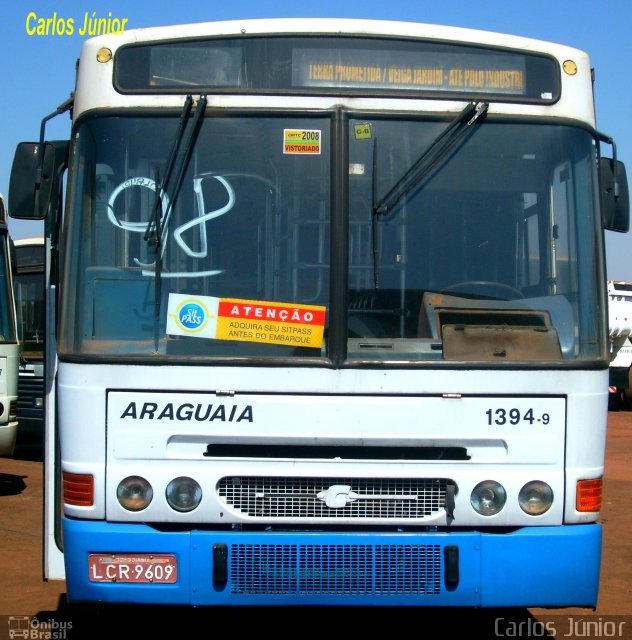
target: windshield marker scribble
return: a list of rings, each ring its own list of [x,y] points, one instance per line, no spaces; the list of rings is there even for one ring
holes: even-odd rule
[[[144,233],[147,223],[143,221],[138,222],[122,221],[117,218],[114,212],[114,203],[121,192],[131,187],[135,186],[148,188],[155,192],[156,188],[155,181],[149,178],[141,177],[127,179],[114,189],[110,195],[107,206],[107,211],[108,217],[113,225],[124,230],[137,233],[140,232]],[[163,190],[161,196],[163,211],[167,211],[170,204],[168,196]]]
[[[173,235],[178,245],[189,258],[208,258],[208,248],[206,222],[221,216],[232,210],[236,201],[234,190],[228,181],[222,176],[206,173],[193,177],[193,186],[198,213],[198,217],[183,224],[173,230]],[[107,211],[110,222],[115,226],[125,231],[136,233],[144,233],[147,226],[147,221],[134,222],[118,220],[114,212],[114,203],[121,192],[128,188],[137,186],[148,188],[155,192],[156,185],[154,180],[144,177],[139,177],[126,180],[113,190],[108,201]],[[202,184],[207,179],[215,179],[225,188],[228,195],[228,200],[226,204],[218,209],[206,213]],[[171,213],[171,203],[167,194],[163,191],[161,195],[163,215],[160,220],[164,230],[163,254],[165,250],[169,227],[165,224]],[[161,276],[171,278],[213,276],[222,273],[224,270],[207,270],[194,272],[163,272]],[[183,233],[197,226],[199,227],[200,247],[199,251],[192,250],[182,237]],[[155,263],[143,263],[137,258],[133,258],[134,262],[140,267],[152,267]],[[142,275],[152,277],[156,274],[153,269],[143,269]]]
[[[207,244],[206,221],[211,220],[227,213],[234,207],[235,201],[235,194],[229,182],[220,176],[209,174],[203,174],[193,179],[193,187],[196,197],[199,217],[181,225],[174,230],[174,238],[186,255],[192,258],[203,258],[207,257],[208,249]],[[216,180],[224,186],[228,194],[228,201],[225,206],[205,214],[204,197],[202,187],[202,183],[206,178],[211,178]],[[201,247],[200,251],[195,251],[189,247],[182,238],[182,234],[189,229],[196,226],[200,226],[200,241]]]

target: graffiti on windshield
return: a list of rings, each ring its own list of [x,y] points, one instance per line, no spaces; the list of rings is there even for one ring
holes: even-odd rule
[[[160,218],[159,222],[161,230],[160,255],[162,259],[166,250],[168,237],[171,232],[178,248],[189,258],[202,259],[207,258],[209,253],[207,229],[206,223],[230,212],[234,207],[236,200],[235,191],[226,177],[211,173],[203,173],[194,176],[193,181],[197,216],[190,220],[171,229],[171,219],[173,212],[173,206],[166,191],[160,191]],[[133,187],[147,188],[156,194],[156,181],[146,177],[134,177],[126,180],[117,186],[110,195],[107,205],[108,220],[116,227],[128,232],[146,234],[151,224],[149,219],[123,220],[116,216],[114,208],[115,203],[120,194]],[[227,200],[225,204],[208,212],[204,197],[203,185],[206,180],[216,180],[226,192]],[[220,269],[190,272],[162,272],[161,276],[174,278],[187,277],[213,276],[224,272]],[[137,257],[133,257],[134,263],[141,267],[144,276],[154,276],[155,262],[143,262]],[[184,233],[196,228],[199,235],[199,250],[193,249],[183,236]]]

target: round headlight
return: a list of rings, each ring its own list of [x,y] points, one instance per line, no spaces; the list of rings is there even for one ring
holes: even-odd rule
[[[153,490],[149,482],[145,479],[139,476],[129,476],[121,481],[117,488],[117,498],[122,507],[130,511],[140,511],[144,509],[151,503],[153,496]]]
[[[169,483],[166,490],[166,497],[167,501],[172,508],[179,512],[189,512],[196,508],[200,503],[202,496],[202,491],[200,486],[196,481],[191,478],[185,476],[176,478]]]
[[[551,507],[553,500],[553,490],[548,484],[542,481],[533,481],[526,484],[521,490],[519,494],[519,503],[522,510],[529,515],[540,515],[546,512]]]
[[[473,508],[480,514],[484,516],[489,516],[497,514],[503,507],[506,501],[506,493],[504,487],[497,482],[491,480],[487,480],[478,484],[472,491],[470,500]]]

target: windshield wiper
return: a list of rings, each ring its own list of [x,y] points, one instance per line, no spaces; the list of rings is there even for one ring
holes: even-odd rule
[[[181,113],[179,122],[165,170],[164,181],[164,185],[168,184],[184,133],[192,107],[192,96],[187,96]],[[159,236],[162,217],[163,212],[161,203],[164,189],[159,181],[157,173],[155,184],[155,200],[153,208],[153,215],[149,218],[146,230],[143,239],[151,245],[156,245]]]
[[[174,209],[184,178],[202,123],[207,103],[207,98],[203,94],[197,102],[192,124],[188,139],[182,153],[176,176],[175,182],[171,196],[168,210],[165,214],[165,219],[162,226],[164,231],[168,227],[170,216]]]
[[[378,202],[374,200],[372,210],[374,216],[387,214],[413,189],[460,143],[465,140],[466,136],[471,130],[471,126],[487,113],[489,104],[482,102],[476,103],[472,102],[466,106],[406,171],[393,187]],[[374,173],[376,168],[376,164],[374,160]]]
[[[192,152],[200,130],[207,103],[206,96],[202,96],[198,100],[189,135],[180,157],[179,162],[176,166],[176,161],[186,128],[192,105],[192,96],[187,96],[174,142],[167,165],[164,179],[161,184],[158,174],[156,176],[154,209],[145,234],[145,240],[154,245],[155,252],[154,273],[154,334],[155,352],[159,351],[162,283],[162,267],[164,251],[163,237],[168,229],[169,221],[177,200],[191,156]],[[167,210],[163,212],[163,192],[167,193],[173,172],[176,167],[175,180]]]
[[[379,259],[377,219],[379,215],[386,215],[397,206],[399,202],[436,168],[439,163],[446,158],[449,152],[453,150],[465,140],[467,134],[471,131],[470,127],[487,113],[489,104],[483,102],[473,103],[467,105],[439,135],[409,168],[389,191],[381,199],[377,201],[377,138],[373,143],[372,176],[372,243],[374,288],[379,289]]]

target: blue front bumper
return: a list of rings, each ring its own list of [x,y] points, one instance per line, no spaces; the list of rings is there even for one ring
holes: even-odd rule
[[[368,531],[364,532],[183,531],[163,532],[142,524],[122,524],[64,519],[65,562],[69,601],[93,601],[209,605],[345,605],[519,607],[594,607],[597,601],[601,547],[601,526],[597,524],[520,529],[502,534],[470,531],[390,533]],[[92,553],[135,553],[174,554],[177,560],[178,576],[175,584],[128,584],[120,582],[90,582],[87,557]]]

